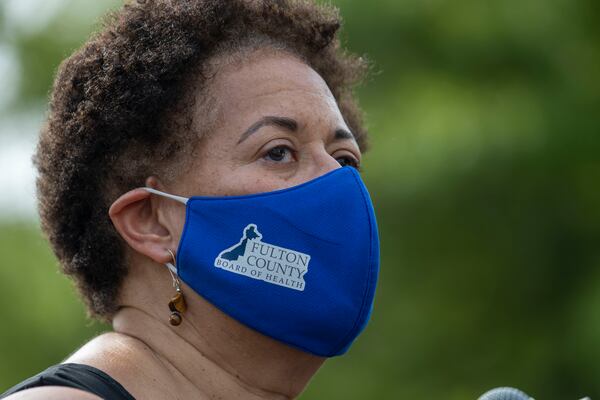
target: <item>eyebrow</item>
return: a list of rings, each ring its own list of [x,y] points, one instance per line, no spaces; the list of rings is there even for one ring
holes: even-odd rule
[[[291,132],[297,132],[298,128],[298,122],[292,118],[277,116],[265,116],[250,126],[241,136],[237,144],[239,144],[261,128],[268,125],[280,127]],[[354,135],[348,130],[341,128],[337,128],[334,132],[334,140],[350,139],[354,139]]]

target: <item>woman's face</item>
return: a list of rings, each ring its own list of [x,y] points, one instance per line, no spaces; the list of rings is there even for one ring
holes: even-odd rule
[[[241,65],[231,64],[219,70],[211,85],[218,117],[214,131],[210,132],[201,140],[188,173],[178,184],[178,193],[188,196],[197,195],[213,195],[228,196],[264,192],[294,186],[319,176],[342,165],[359,166],[361,158],[359,147],[343,118],[332,94],[320,75],[304,63],[290,55],[260,49],[252,54],[250,58]]]
[[[328,87],[319,74],[294,56],[259,49],[240,65],[232,64],[220,69],[211,83],[211,92],[215,99],[211,113],[218,115],[214,130],[206,134],[195,149],[191,165],[185,175],[168,187],[157,188],[182,196],[231,196],[271,191],[294,186],[315,178],[343,165],[360,166],[361,154],[357,143],[345,122]],[[167,245],[177,249],[185,218],[185,207],[168,199],[164,204],[172,234]],[[164,257],[163,244],[155,251]],[[199,109],[195,119],[200,120],[203,113]],[[146,185],[156,186],[150,177]]]

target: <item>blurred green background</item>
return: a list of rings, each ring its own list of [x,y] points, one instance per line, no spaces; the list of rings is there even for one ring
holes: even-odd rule
[[[382,241],[382,267],[372,322],[347,355],[329,360],[313,380],[301,399],[474,399],[490,387],[514,385],[539,399],[600,398],[600,85],[600,3],[596,0],[381,0],[376,2],[337,0],[345,21],[343,39],[350,49],[374,59],[377,73],[359,91],[372,136],[372,148],[365,158],[365,176],[377,210]],[[106,327],[87,319],[70,283],[57,272],[57,262],[40,234],[34,208],[33,177],[29,161],[56,66],[97,28],[97,18],[119,1],[68,0],[0,0],[0,16],[0,348],[0,391],[60,360]]]

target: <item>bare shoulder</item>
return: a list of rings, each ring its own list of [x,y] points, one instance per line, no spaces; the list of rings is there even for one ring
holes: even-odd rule
[[[152,349],[143,342],[130,336],[114,332],[107,332],[96,337],[85,344],[63,362],[84,364],[94,367],[106,373],[119,383],[136,398],[148,398],[147,391],[161,391],[161,381],[165,378],[164,366],[158,359]]]
[[[5,398],[7,400],[61,400],[65,399],[82,400],[101,400],[101,398],[95,395],[75,388],[54,386],[46,386],[42,387],[38,387],[25,390],[15,393]]]
[[[130,363],[149,362],[153,361],[152,351],[146,344],[135,338],[122,334],[114,332],[106,332],[90,340],[70,356],[65,362],[83,363],[86,364],[90,361],[108,366],[112,364],[115,366],[122,366],[124,361],[128,361],[124,364]]]

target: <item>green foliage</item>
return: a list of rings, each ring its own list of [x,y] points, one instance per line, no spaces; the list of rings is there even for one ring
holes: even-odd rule
[[[2,304],[0,331],[0,392],[52,364],[60,362],[89,338],[108,328],[85,319],[84,307],[77,299],[69,280],[58,272],[57,262],[37,227],[17,224],[3,224],[0,229],[0,251],[3,256],[0,272],[0,304]]]
[[[540,399],[600,398],[600,382],[595,375],[600,358],[600,134],[600,3],[592,0],[505,0],[501,1],[455,0],[356,1],[336,0],[345,19],[344,42],[353,50],[375,60],[375,75],[359,91],[372,135],[372,148],[365,158],[365,176],[376,206],[382,241],[382,270],[372,322],[347,355],[329,360],[304,392],[303,399],[473,399],[490,387],[509,385],[519,387]],[[85,323],[83,310],[65,279],[56,272],[55,262],[36,228],[10,225],[0,229],[0,250],[4,257],[0,271],[0,302],[3,306],[0,328],[0,390],[59,360],[104,327]],[[81,26],[93,27],[91,18],[75,21],[71,11],[43,32],[15,37],[26,78],[19,99],[41,98],[47,92],[55,69],[61,58],[85,39]],[[77,27],[77,35],[64,34],[72,26]]]

